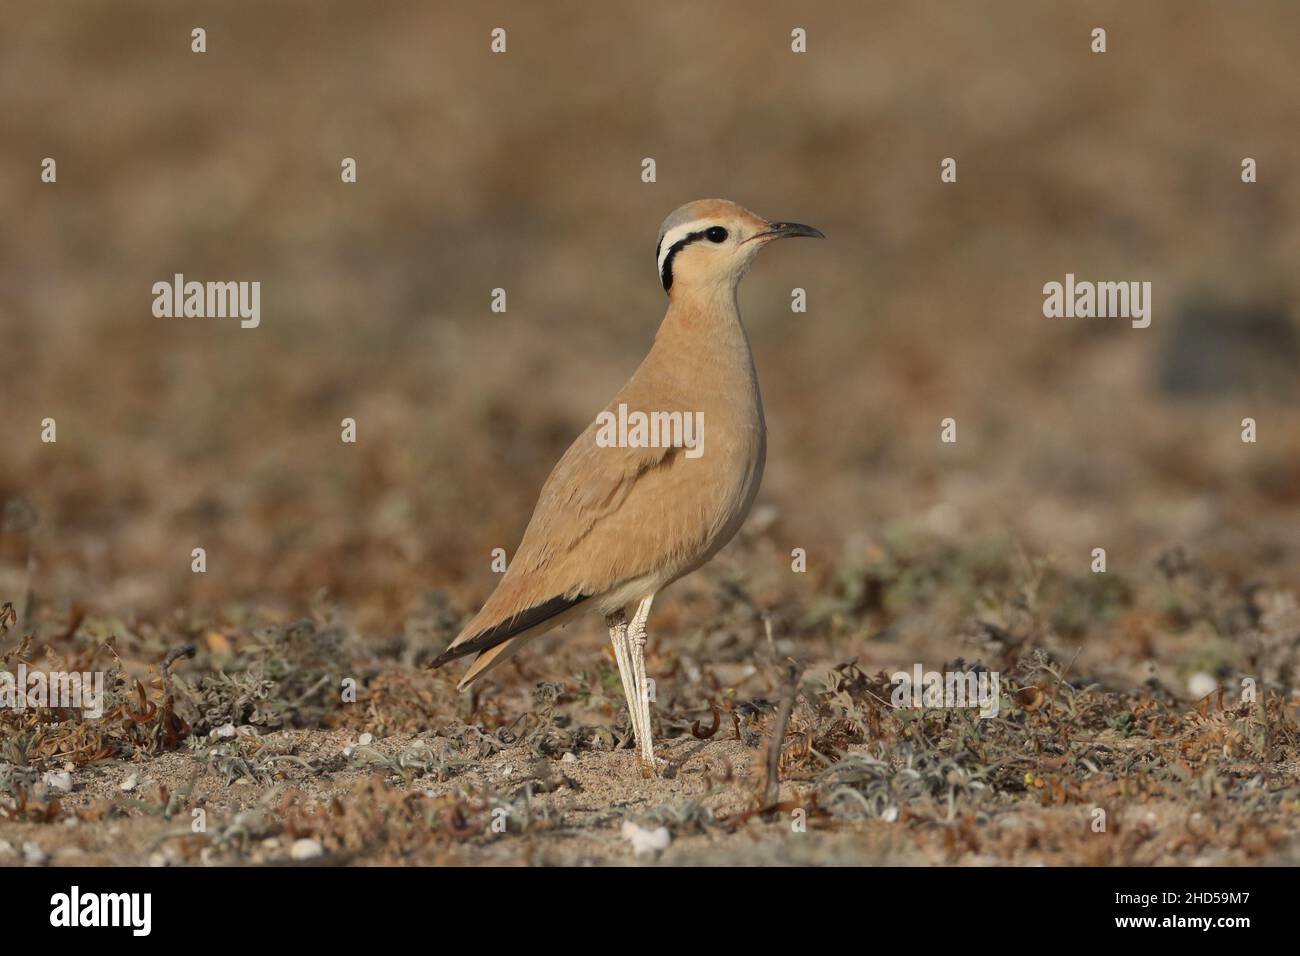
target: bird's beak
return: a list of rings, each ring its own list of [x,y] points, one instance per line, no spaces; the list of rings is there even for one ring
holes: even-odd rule
[[[770,222],[766,230],[753,237],[757,239],[761,238],[770,240],[795,237],[826,238],[822,232],[814,227],[798,223],[788,222]]]

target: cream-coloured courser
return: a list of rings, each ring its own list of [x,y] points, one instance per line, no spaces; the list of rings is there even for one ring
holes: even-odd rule
[[[571,445],[547,479],[515,556],[490,598],[432,666],[469,654],[478,654],[460,683],[461,690],[515,652],[525,641],[591,609],[606,617],[643,767],[655,768],[644,658],[646,621],[655,593],[708,561],[740,529],[758,489],[765,461],[765,424],[753,359],[737,307],[737,287],[758,251],[774,239],[800,236],[823,237],[817,229],[796,223],[770,222],[726,200],[701,200],[679,207],[662,224],[656,253],[660,278],[670,303],[648,356],[606,409]],[[637,413],[676,413],[702,426],[693,448],[670,444],[660,436],[659,447],[620,447],[602,439],[602,415],[620,416],[620,405],[631,422]],[[629,428],[625,445],[637,442]],[[626,611],[638,605],[629,623]]]

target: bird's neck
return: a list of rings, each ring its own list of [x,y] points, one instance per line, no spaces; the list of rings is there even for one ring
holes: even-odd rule
[[[667,312],[657,334],[652,352],[669,366],[683,393],[697,395],[703,398],[712,392],[735,395],[739,392],[750,392],[754,402],[759,402],[757,379],[748,338],[740,317],[735,288],[723,285],[706,289],[674,290]]]
[[[744,341],[744,329],[741,323],[735,286],[720,283],[677,290],[670,297],[669,306],[660,329],[660,335],[666,333],[691,337],[703,336],[728,338],[737,334]]]

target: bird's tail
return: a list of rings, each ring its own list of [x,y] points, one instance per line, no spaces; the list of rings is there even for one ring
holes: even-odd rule
[[[527,640],[562,624],[584,608],[588,595],[567,596],[559,595],[515,613],[501,613],[497,590],[479,612],[462,631],[432,663],[431,667],[436,668],[451,660],[472,654],[478,655],[458,685],[458,690],[463,690],[494,666],[506,660]]]

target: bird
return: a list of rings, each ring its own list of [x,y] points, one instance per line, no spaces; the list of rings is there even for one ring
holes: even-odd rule
[[[656,773],[644,655],[650,607],[659,591],[708,562],[738,532],[757,494],[766,460],[766,427],[754,360],[738,308],[737,289],[759,251],[774,240],[796,237],[826,238],[820,230],[795,222],[769,221],[726,199],[687,202],[663,220],[656,246],[657,271],[669,304],[649,352],[626,384],[565,452],[547,478],[515,554],[488,599],[430,666],[436,668],[458,657],[476,655],[457,687],[462,691],[516,653],[529,640],[592,610],[603,616],[612,643],[643,775]]]

